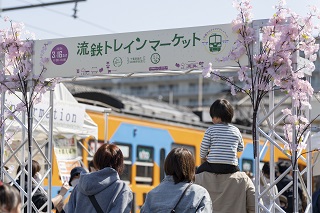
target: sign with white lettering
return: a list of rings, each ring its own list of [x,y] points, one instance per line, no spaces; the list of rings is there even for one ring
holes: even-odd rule
[[[55,138],[54,143],[54,149],[57,160],[72,160],[77,158],[78,157],[77,152],[77,141],[75,137],[71,137],[73,138]]]
[[[67,160],[57,159],[57,163],[59,172],[59,177],[60,175],[61,181],[62,183],[69,182],[70,177],[70,173],[73,168],[76,167],[81,167],[80,159],[73,159]]]

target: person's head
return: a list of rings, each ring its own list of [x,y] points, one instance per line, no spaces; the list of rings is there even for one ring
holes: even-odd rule
[[[97,151],[94,156],[93,159],[93,163],[96,170],[101,170],[107,167],[110,167],[114,169],[119,173],[117,174],[122,174],[124,167],[124,160],[122,152],[119,148],[119,147],[114,144],[103,144]]]
[[[93,162],[94,161],[90,161],[88,166],[89,172],[93,172],[97,170],[95,168]]]
[[[280,163],[279,161],[277,165],[278,167],[279,173],[281,174],[285,172],[291,165],[292,164],[288,161],[280,161]]]
[[[41,177],[40,176],[40,173],[39,173],[41,169],[41,167],[39,163],[37,161],[33,160],[32,161],[32,177],[36,179],[38,178],[37,176]],[[27,169],[27,166],[26,167]]]
[[[40,173],[41,167],[39,163],[37,161],[33,160],[32,161],[32,173],[31,173],[33,178],[38,181],[42,178]],[[20,171],[21,169],[19,166],[17,169],[17,175]],[[28,178],[28,174],[29,173],[27,172],[25,176],[26,180]],[[27,171],[28,171],[28,166],[27,164],[25,167],[26,172]]]
[[[270,179],[270,166],[269,162],[265,162],[262,168],[262,172],[265,177],[269,179]],[[276,167],[274,168],[275,174],[277,174],[278,170],[278,169],[277,165],[273,165]]]
[[[287,209],[288,205],[288,201],[286,196],[282,195],[280,195],[279,198],[280,203],[280,207],[285,210]]]
[[[0,182],[0,212],[7,213],[20,213],[21,211],[21,198],[19,193],[17,189],[14,187],[1,181]]]
[[[82,173],[86,173],[87,171],[82,167],[75,167],[71,170],[70,174],[69,185],[73,187],[75,187],[78,183],[80,178],[80,174]]]
[[[175,148],[170,151],[170,152],[166,158],[164,164],[164,170],[167,176],[168,175],[172,175],[175,183],[184,182],[184,181],[189,182],[193,180],[194,179],[195,171],[195,163],[194,158],[192,154],[188,149],[184,148]]]
[[[210,115],[214,122],[214,119],[221,119],[221,122],[230,123],[231,123],[234,113],[233,107],[232,106],[227,100],[223,99],[218,99],[211,105],[210,110]]]

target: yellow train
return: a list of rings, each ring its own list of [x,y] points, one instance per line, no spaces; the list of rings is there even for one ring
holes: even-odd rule
[[[115,143],[120,147],[124,155],[126,168],[124,174],[120,177],[129,184],[135,196],[135,205],[137,210],[141,207],[148,192],[153,188],[159,184],[164,177],[163,164],[166,156],[172,148],[182,146],[187,148],[194,154],[196,165],[200,165],[200,146],[206,127],[204,126],[198,127],[166,121],[129,115],[118,113],[111,113],[107,118],[103,112],[87,110],[88,114],[98,126],[98,144],[103,143],[105,139],[110,143]],[[242,171],[247,171],[253,173],[254,169],[253,148],[251,135],[243,135],[245,144],[244,151],[239,153],[239,166]],[[88,166],[88,162],[93,158],[84,150],[94,147],[95,141],[91,138],[86,138],[82,143],[84,146],[81,153],[82,160],[85,166]],[[57,175],[53,176],[53,191],[58,190],[61,185],[61,181]],[[275,150],[276,161],[283,159],[288,159],[285,155],[278,150]],[[269,161],[269,151],[267,150],[262,153],[263,161]],[[53,174],[57,174],[58,169],[55,160],[53,160]],[[105,133],[107,133],[107,137],[105,138]]]
[[[105,91],[74,85],[66,85],[69,90],[77,100],[85,105],[86,111],[98,127],[98,141],[90,137],[81,141],[81,146],[78,147],[79,154],[85,167],[88,167],[88,163],[92,160],[92,153],[88,154],[88,150],[95,150],[99,144],[106,142],[117,144],[122,150],[125,160],[125,170],[121,178],[129,184],[135,196],[134,203],[135,207],[133,212],[138,211],[143,204],[147,193],[161,182],[164,177],[164,173],[163,166],[165,158],[172,148],[182,146],[187,148],[194,154],[196,165],[200,165],[200,145],[206,129],[208,125],[201,122],[197,116],[186,109],[174,107],[170,105],[149,100],[144,100],[131,96],[117,95],[111,94]],[[243,134],[245,146],[243,152],[238,153],[239,162],[239,166],[242,171],[247,171],[254,174],[254,165],[252,136]],[[52,181],[52,197],[60,189],[61,183],[58,173],[58,167],[54,156],[52,167],[53,178]],[[262,162],[270,160],[269,148],[261,149]],[[275,161],[289,159],[280,151],[275,149]],[[104,112],[106,108],[112,108],[112,112],[107,116]],[[261,141],[260,148],[264,145]],[[299,162],[304,167],[305,163]]]

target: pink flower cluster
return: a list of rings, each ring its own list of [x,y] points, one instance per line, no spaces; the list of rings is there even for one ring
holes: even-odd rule
[[[53,88],[58,83],[58,79],[44,79],[41,74],[46,71],[45,65],[50,61],[46,58],[42,58],[41,62],[42,67],[42,71],[40,75],[36,76],[33,72],[32,59],[34,35],[24,30],[24,23],[15,23],[11,21],[5,16],[4,21],[10,23],[8,29],[0,29],[0,61],[1,65],[0,80],[0,92],[8,92],[9,94],[13,94],[17,96],[21,102],[15,106],[12,112],[10,108],[6,109],[4,115],[0,115],[2,119],[0,125],[1,129],[6,119],[10,119],[16,114],[14,113],[29,111],[33,105],[41,101],[42,95],[48,90]],[[47,50],[45,46],[43,51]]]
[[[233,48],[227,57],[220,59],[222,61],[236,61],[239,65],[238,80],[234,81],[229,77],[222,76],[218,70],[213,70],[210,64],[203,72],[203,76],[207,78],[214,76],[213,80],[225,80],[231,87],[231,92],[234,96],[238,90],[250,96],[253,105],[259,103],[262,98],[270,91],[275,90],[280,90],[291,96],[295,107],[298,108],[298,115],[292,115],[285,110],[286,116],[286,121],[284,127],[286,137],[289,142],[297,141],[301,141],[303,133],[308,126],[308,122],[304,115],[304,109],[310,109],[309,98],[313,93],[313,89],[311,85],[305,78],[305,69],[309,72],[314,71],[315,67],[313,63],[317,57],[316,53],[319,49],[319,45],[313,35],[313,31],[319,27],[313,27],[312,18],[320,18],[319,12],[316,7],[311,7],[311,10],[307,17],[301,17],[284,6],[286,1],[282,0],[275,8],[277,12],[270,18],[268,24],[260,28],[260,32],[256,33],[252,26],[252,17],[250,0],[236,0],[233,5],[240,12],[232,23],[234,32],[238,34],[238,38]],[[258,53],[253,54],[251,46],[253,42],[260,42],[260,49]],[[241,65],[239,59],[245,54],[248,59],[248,64]],[[292,132],[292,127],[296,129],[298,133],[294,138],[290,136]],[[299,60],[299,51],[304,53],[304,60]],[[257,105],[252,107],[257,110]],[[298,61],[300,62],[298,67]]]

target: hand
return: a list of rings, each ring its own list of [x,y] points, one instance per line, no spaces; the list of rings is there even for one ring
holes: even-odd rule
[[[59,194],[63,196],[65,195],[70,188],[69,184],[66,182],[65,183],[64,182],[62,186]]]
[[[62,212],[64,205],[64,200],[61,200],[55,207],[58,212]]]
[[[203,158],[201,158],[201,164],[207,161],[207,157]]]

